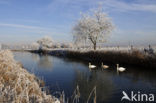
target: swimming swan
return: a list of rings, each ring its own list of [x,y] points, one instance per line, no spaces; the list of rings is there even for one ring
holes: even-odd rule
[[[102,61],[101,67],[105,69],[109,68],[109,66],[108,65],[104,65]]]
[[[96,68],[96,66],[95,65],[91,65],[90,61],[89,64],[89,68]]]
[[[124,72],[126,69],[127,68],[121,67],[120,68],[118,63],[117,66],[117,71],[122,72]]]

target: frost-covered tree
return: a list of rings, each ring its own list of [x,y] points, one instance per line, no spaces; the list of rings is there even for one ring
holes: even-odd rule
[[[51,37],[46,36],[44,37],[37,41],[37,42],[39,45],[39,49],[41,50],[45,50],[52,47],[52,42],[53,44]]]
[[[75,42],[81,42],[83,40],[84,42],[88,41],[92,43],[95,51],[96,49],[96,47],[97,43],[101,43],[106,41],[108,36],[111,32],[113,29],[114,28],[112,23],[110,19],[107,15],[107,14],[104,13],[101,8],[98,8],[98,9],[92,12],[90,13],[92,14],[83,14],[80,20],[78,20],[78,21],[75,26],[74,25],[72,32],[73,30],[73,38]]]

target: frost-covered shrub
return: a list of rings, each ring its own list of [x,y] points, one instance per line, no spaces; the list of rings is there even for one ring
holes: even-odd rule
[[[37,41],[37,42],[39,45],[39,49],[41,50],[45,50],[52,47],[52,39],[50,37],[46,36],[44,37]]]

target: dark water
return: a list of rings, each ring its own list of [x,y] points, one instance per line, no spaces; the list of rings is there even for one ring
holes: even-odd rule
[[[117,103],[122,102],[124,103],[129,101],[125,100],[121,101],[122,95],[123,97],[122,91],[124,91],[130,96],[131,92],[134,91],[137,95],[142,94],[154,94],[155,96],[155,101],[156,99],[156,72],[154,71],[145,70],[141,68],[127,67],[125,66],[126,70],[125,72],[117,74],[116,69],[115,67],[112,67],[106,70],[101,70],[101,67],[96,70],[89,71],[91,70],[88,67],[88,63],[78,62],[77,62],[70,60],[56,57],[52,56],[41,56],[41,55],[24,52],[15,52],[15,59],[23,64],[24,68],[26,68],[29,72],[33,73],[44,80],[46,84],[45,84],[48,89],[50,94],[55,94],[56,91],[64,91],[65,93],[66,99],[71,97],[77,85],[79,85],[81,97],[81,103],[86,102],[88,98],[90,93],[95,86],[97,87],[97,103]],[[88,103],[91,103],[91,99],[90,102]]]

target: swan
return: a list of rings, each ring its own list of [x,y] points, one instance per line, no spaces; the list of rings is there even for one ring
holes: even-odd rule
[[[117,71],[122,72],[124,72],[126,69],[127,68],[121,67],[120,68],[118,63],[117,66]]]
[[[110,67],[107,65],[103,65],[103,63],[102,61],[101,67],[105,69],[106,69]]]
[[[91,65],[90,61],[89,64],[89,68],[96,68],[96,66],[95,65]]]

